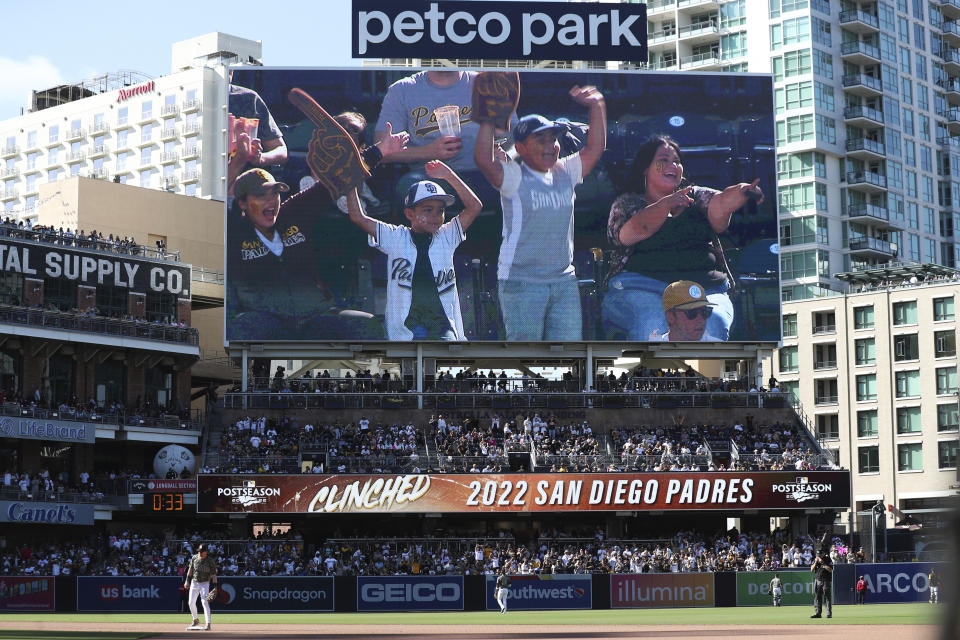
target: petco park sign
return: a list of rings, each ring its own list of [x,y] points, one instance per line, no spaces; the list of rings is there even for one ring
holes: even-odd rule
[[[691,508],[709,510],[822,508],[841,509],[849,507],[850,493],[849,472],[843,471],[806,472],[800,483],[795,472],[752,472],[553,474],[468,474],[341,475],[202,475],[198,477],[198,512],[318,513],[430,513],[649,510],[678,510]],[[801,501],[794,486],[813,487],[816,491],[804,489]]]

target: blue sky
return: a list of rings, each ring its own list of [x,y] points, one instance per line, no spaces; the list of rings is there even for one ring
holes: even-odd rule
[[[174,42],[215,31],[262,41],[264,64],[272,66],[352,66],[361,64],[350,56],[350,0],[284,0],[278,3],[235,0],[220,2],[165,0],[158,2],[122,2],[108,0],[87,4],[55,0],[0,0],[4,25],[0,46],[0,120],[16,116],[29,104],[30,90],[46,88],[122,69],[136,70],[155,77],[170,73],[170,46]]]

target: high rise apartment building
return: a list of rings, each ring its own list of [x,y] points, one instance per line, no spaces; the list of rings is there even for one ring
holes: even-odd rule
[[[261,43],[220,33],[213,33],[172,44],[172,73],[156,78],[130,72],[111,73],[91,81],[34,92],[30,112],[0,122],[0,216],[35,221],[40,203],[40,185],[75,176],[90,177],[205,198],[224,199],[225,190],[223,141],[226,116],[223,106],[226,94],[227,64],[260,64]]]

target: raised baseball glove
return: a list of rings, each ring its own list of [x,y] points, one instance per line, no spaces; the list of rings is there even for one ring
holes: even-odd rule
[[[334,201],[343,196],[370,177],[370,173],[362,159],[358,148],[352,137],[321,107],[305,92],[298,88],[292,88],[287,98],[310,119],[316,127],[309,142],[306,161],[313,174],[329,191]]]
[[[520,90],[519,76],[517,72],[480,72],[474,79],[472,91],[472,119],[477,122],[492,122],[499,128],[508,130],[510,116],[517,108]]]
[[[212,588],[205,597],[205,599],[209,602],[213,602],[216,598],[218,594],[218,589],[216,588]]]

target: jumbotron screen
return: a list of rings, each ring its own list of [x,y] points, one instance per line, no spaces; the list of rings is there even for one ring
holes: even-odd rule
[[[776,158],[772,80],[769,75],[580,71],[481,72],[453,69],[233,69],[228,100],[228,133],[225,336],[227,343],[286,341],[707,342],[776,342],[780,337]]]

